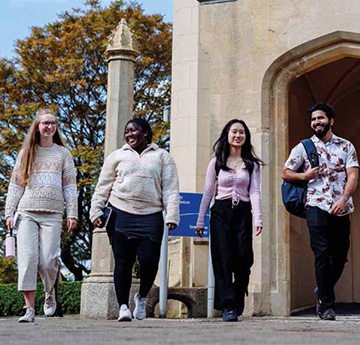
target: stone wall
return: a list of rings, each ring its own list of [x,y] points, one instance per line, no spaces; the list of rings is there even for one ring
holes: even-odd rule
[[[288,315],[291,309],[290,294],[290,219],[283,209],[279,195],[280,172],[289,150],[288,131],[288,97],[289,87],[293,80],[305,73],[346,56],[359,56],[358,49],[360,26],[360,2],[348,0],[266,0],[241,0],[230,2],[208,4],[194,0],[174,0],[174,21],[171,150],[179,168],[181,192],[202,192],[207,164],[211,156],[211,148],[224,124],[231,118],[241,118],[249,125],[256,152],[267,164],[262,171],[262,203],[265,228],[260,238],[254,239],[255,261],[252,271],[251,284],[245,314],[265,314]],[[195,276],[201,272],[195,248],[189,244],[190,262],[184,262],[182,274],[187,276],[189,285],[196,281]]]

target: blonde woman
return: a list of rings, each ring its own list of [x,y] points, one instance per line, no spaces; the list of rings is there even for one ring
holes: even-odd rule
[[[66,148],[57,125],[55,114],[49,109],[41,109],[36,116],[24,141],[13,171],[7,195],[5,210],[6,225],[8,229],[16,226],[17,230],[18,286],[18,290],[23,292],[26,308],[26,314],[20,318],[18,322],[35,322],[35,294],[38,269],[44,285],[45,295],[44,312],[45,316],[53,316],[56,310],[55,283],[58,272],[58,258],[62,225],[62,217],[65,199],[67,212],[67,230],[71,231],[77,226],[77,205],[76,172],[70,151]]]

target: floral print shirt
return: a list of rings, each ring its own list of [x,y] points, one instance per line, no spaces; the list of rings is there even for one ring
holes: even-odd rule
[[[308,184],[306,205],[318,207],[323,210],[329,212],[333,204],[340,199],[343,194],[347,179],[346,168],[359,167],[358,159],[355,148],[351,142],[332,134],[329,141],[325,143],[314,135],[311,139],[314,143],[319,155],[319,174],[317,178],[310,180]],[[286,167],[294,171],[298,171],[301,167],[302,172],[310,168],[310,164],[305,149],[302,143],[300,143],[293,148],[285,164]],[[351,196],[347,202],[346,207],[342,215],[350,214],[355,210]]]

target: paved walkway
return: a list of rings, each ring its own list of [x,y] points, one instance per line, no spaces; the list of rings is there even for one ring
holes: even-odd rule
[[[360,315],[353,316],[338,316],[338,321],[322,321],[313,316],[282,318],[244,318],[241,322],[233,323],[224,323],[219,319],[210,320],[204,319],[148,319],[123,323],[112,320],[107,321],[83,320],[76,316],[60,318],[53,318],[37,317],[35,323],[29,324],[19,324],[16,318],[0,318],[0,345],[60,345],[90,345],[97,344],[110,345],[129,344],[133,345],[142,344],[158,345],[165,344],[184,344],[188,345],[203,344],[209,345],[214,344],[268,344],[331,345],[335,345],[360,344]]]

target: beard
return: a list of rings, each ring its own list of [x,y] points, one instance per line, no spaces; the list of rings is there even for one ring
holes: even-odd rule
[[[320,139],[322,139],[327,133],[330,129],[330,124],[325,124],[322,129],[317,131],[314,129],[312,129],[314,134]]]

